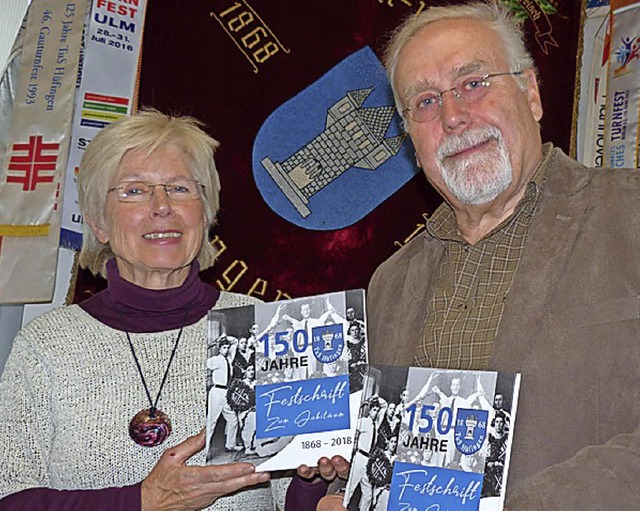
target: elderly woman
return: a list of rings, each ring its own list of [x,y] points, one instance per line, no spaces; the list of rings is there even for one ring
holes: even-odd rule
[[[78,177],[80,207],[86,220],[80,264],[107,278],[108,288],[82,303],[55,309],[34,320],[17,335],[0,384],[0,509],[129,510],[192,510],[204,508],[222,510],[274,510],[278,501],[278,480],[269,482],[269,473],[257,473],[250,463],[204,466],[206,391],[206,314],[209,309],[245,305],[256,301],[246,296],[219,291],[198,279],[199,270],[212,266],[215,256],[207,231],[215,222],[219,201],[219,181],[212,155],[218,143],[201,130],[192,118],[166,116],[156,111],[145,111],[104,128],[93,140],[83,158]]]

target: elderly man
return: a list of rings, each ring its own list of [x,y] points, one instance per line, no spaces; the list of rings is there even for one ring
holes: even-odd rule
[[[507,490],[507,507],[513,511],[524,509],[567,510],[637,510],[640,502],[640,272],[640,214],[640,173],[585,168],[548,143],[542,145],[538,123],[543,113],[534,64],[526,50],[520,28],[503,10],[484,3],[431,8],[412,18],[396,31],[387,52],[387,66],[396,101],[416,150],[417,163],[445,201],[427,222],[426,233],[410,242],[377,269],[370,283],[367,303],[371,363],[522,372],[522,383]],[[327,478],[344,469],[343,460],[330,465],[324,459],[320,471]],[[326,497],[318,509],[328,509],[339,500]]]

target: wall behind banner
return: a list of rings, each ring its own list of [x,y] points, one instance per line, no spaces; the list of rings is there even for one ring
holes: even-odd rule
[[[152,106],[167,112],[193,115],[206,122],[209,133],[222,142],[216,157],[222,181],[222,207],[213,242],[221,250],[217,265],[203,276],[222,289],[252,294],[268,301],[343,289],[365,287],[376,266],[422,230],[424,218],[439,205],[441,198],[414,169],[413,152],[408,138],[397,148],[401,134],[397,117],[389,121],[387,107],[391,104],[378,82],[379,76],[366,51],[367,46],[380,59],[387,34],[407,16],[424,8],[426,2],[413,0],[330,0],[299,2],[271,2],[264,0],[193,0],[187,3],[167,0],[155,0],[147,6],[139,98],[140,106]],[[580,1],[541,2],[508,2],[525,17],[530,44],[540,72],[545,113],[542,121],[543,139],[552,141],[568,152],[572,121],[576,57],[581,7]],[[324,171],[328,163],[348,168],[309,200],[311,212],[305,219],[291,202],[295,193],[274,185],[280,164],[301,150],[301,166],[314,165]],[[357,155],[345,163],[336,161],[344,152],[344,133],[337,130],[343,106],[350,101],[366,120],[367,128],[378,137],[387,159],[381,163],[374,161],[377,154]],[[84,271],[79,272],[72,301],[81,301],[105,285]],[[354,208],[363,210],[362,218],[343,220]],[[321,210],[326,219],[312,220]],[[347,226],[330,227],[341,219]],[[395,184],[387,189],[387,174]],[[265,157],[273,164],[269,174]],[[369,83],[374,91],[362,93]]]

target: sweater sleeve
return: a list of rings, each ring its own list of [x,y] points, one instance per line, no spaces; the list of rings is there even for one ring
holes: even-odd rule
[[[327,492],[328,485],[325,481],[311,482],[305,481],[296,474],[292,478],[286,493],[285,507],[285,511],[315,511],[319,501]]]
[[[96,490],[56,490],[44,488],[35,488],[24,490],[6,497],[0,500],[0,511],[30,511],[36,509],[42,511],[55,511],[64,509],[66,511],[84,511],[88,509],[95,511],[139,511],[141,507],[141,491],[140,484],[119,488],[108,488]]]
[[[36,350],[32,349],[27,330],[23,330],[16,337],[0,381],[0,408],[2,415],[0,426],[0,498],[30,488],[51,486],[47,469],[48,458],[54,426],[51,417],[51,386],[47,369],[38,356]]]
[[[0,407],[3,411],[3,419],[0,424],[0,511],[16,511],[37,509],[44,511],[66,510],[70,511],[90,509],[100,511],[139,511],[141,506],[140,484],[119,488],[110,488],[95,490],[56,490],[43,487],[50,485],[46,469],[53,428],[50,411],[51,407],[51,386],[47,369],[38,356],[37,351],[31,348],[28,328],[19,333],[14,342],[14,346],[0,380]]]

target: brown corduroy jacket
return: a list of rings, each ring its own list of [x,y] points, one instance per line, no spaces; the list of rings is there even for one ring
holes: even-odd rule
[[[512,511],[524,510],[637,511],[640,505],[640,170],[589,169],[567,157],[561,150],[554,148],[553,160],[506,303],[488,369],[521,372],[522,378],[507,489],[507,507]],[[371,363],[377,364],[411,365],[420,336],[430,295],[445,245],[425,233],[407,244],[377,269],[369,285],[367,314]]]

